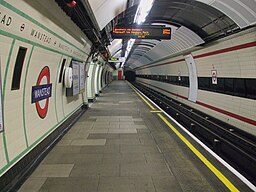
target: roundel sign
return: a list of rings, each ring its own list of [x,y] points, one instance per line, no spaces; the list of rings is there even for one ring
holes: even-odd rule
[[[45,118],[47,114],[49,102],[49,98],[51,97],[52,91],[52,85],[50,82],[50,70],[48,66],[45,66],[41,71],[38,77],[36,85],[32,87],[32,103],[35,103],[36,109],[38,114],[41,119]]]

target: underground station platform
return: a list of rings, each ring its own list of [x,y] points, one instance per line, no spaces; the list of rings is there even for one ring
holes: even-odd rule
[[[193,191],[197,192],[236,191],[251,191],[251,189],[194,140],[162,111],[154,105],[136,89],[126,81],[114,81],[107,87],[103,91],[94,103],[90,104],[89,108],[83,115],[71,128],[48,154],[20,188],[20,192],[38,191],[67,192],[145,192],[183,192]]]

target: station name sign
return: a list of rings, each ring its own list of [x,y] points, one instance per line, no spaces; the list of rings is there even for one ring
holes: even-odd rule
[[[52,91],[52,84],[46,84],[44,85],[33,86],[32,89],[32,103],[34,103],[48,98],[51,97]]]
[[[126,39],[130,38],[135,39],[171,39],[171,28],[167,27],[157,26],[137,26],[135,27],[118,27],[113,29],[112,34],[112,38],[115,39]]]

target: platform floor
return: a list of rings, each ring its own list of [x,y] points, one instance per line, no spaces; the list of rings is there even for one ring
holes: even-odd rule
[[[125,81],[115,81],[106,88],[103,92],[80,119],[60,141],[46,157],[22,186],[19,191],[24,192],[36,191],[63,192],[149,192],[188,192],[190,191],[201,192],[229,191],[227,187],[204,165],[165,124],[156,114],[151,112],[150,108],[141,99],[129,86]],[[188,138],[226,177],[241,191],[251,191],[246,187],[233,174],[228,171],[192,140]]]

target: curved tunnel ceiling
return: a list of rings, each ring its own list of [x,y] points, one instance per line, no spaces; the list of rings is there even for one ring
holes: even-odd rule
[[[180,30],[175,34],[175,38],[169,42],[164,41],[153,51],[148,50],[139,58],[137,54],[133,56],[128,57],[126,65],[130,65],[132,64],[139,65],[153,61],[158,57],[166,56],[165,51],[167,49],[170,54],[174,54],[187,48],[188,49],[194,46],[207,42],[212,41],[216,39],[233,33],[241,28],[254,24],[256,21],[256,2],[248,0],[247,1],[241,0],[232,1],[230,0],[155,0],[152,8],[145,23],[149,24],[156,23],[164,23],[173,25],[177,27],[182,27],[182,30]],[[127,8],[139,3],[139,1],[111,0],[104,1],[86,0],[88,1],[99,26],[102,29],[122,12]],[[143,41],[139,41],[137,40],[133,47],[131,54],[135,53],[138,48],[137,44],[144,43]],[[124,49],[126,41],[120,42],[118,47]],[[112,55],[116,53],[112,47],[112,45],[108,46],[111,54]],[[192,36],[198,40],[189,43],[188,40]],[[185,32],[191,29],[191,35]],[[123,57],[124,50],[120,53]],[[158,46],[159,42],[156,43]]]
[[[178,53],[204,43],[204,40],[195,33],[189,29],[183,26],[179,28],[172,28],[173,33],[172,35],[172,39],[170,40],[157,41],[151,40],[146,40],[149,41],[153,41],[158,43],[139,58],[137,57],[135,58],[133,54],[140,46],[138,42],[137,45],[132,48],[131,53],[125,65],[128,66],[133,69],[141,66],[146,65],[158,60]]]
[[[171,56],[194,47],[217,39],[239,31],[241,28],[255,24],[256,18],[256,8],[252,9],[256,6],[256,1],[243,1],[243,3],[238,0],[234,1],[228,0],[201,0],[197,1],[193,0],[155,0],[152,8],[147,18],[145,23],[150,24],[160,22],[176,26],[178,30],[175,30],[171,40],[158,43],[154,48],[143,55],[139,58],[134,58],[132,52],[125,65],[132,69],[149,64],[165,57]],[[249,22],[240,18],[246,18],[245,14],[245,10],[250,12],[248,14],[254,15],[254,19],[251,15]],[[221,4],[225,4],[227,6],[218,6]],[[132,50],[136,50],[136,46],[135,48]],[[233,10],[233,12],[229,11]],[[241,13],[237,12],[241,11]]]
[[[148,17],[147,18],[146,22],[150,23],[158,21],[158,20],[175,23],[181,26],[185,26],[199,35],[203,39],[206,41],[217,37],[239,27],[230,18],[220,11],[206,4],[192,0],[155,0],[155,1]]]
[[[229,17],[241,28],[256,24],[256,1],[254,0],[196,0],[209,5],[219,10]]]
[[[256,24],[256,0],[155,0],[152,8],[146,20],[145,24],[158,23],[163,23],[170,24],[178,28],[175,32],[171,41],[159,41],[155,43],[154,48],[150,48],[139,60],[136,65],[147,64],[150,60],[154,61],[157,56],[159,59],[166,53],[166,49],[173,54],[178,51],[184,50],[184,46],[188,46],[187,49],[201,44],[209,42],[236,32],[246,27]],[[123,22],[127,21],[127,10],[133,6],[138,4],[140,0],[77,0],[77,6],[73,12],[64,4],[65,0],[55,0],[79,27],[83,32],[92,36],[90,39],[93,43],[97,43],[94,38],[96,34],[102,43],[102,47],[104,47],[106,42],[105,38],[109,38],[109,35],[101,35],[109,32],[109,28],[113,27],[113,24],[120,21],[120,15],[123,16]],[[124,49],[126,40],[124,40],[113,48],[109,47],[107,48],[111,50],[111,54],[119,52],[120,49]],[[87,17],[90,17],[95,29],[98,29],[95,34],[90,34],[93,32],[91,23],[87,21]],[[187,40],[191,34],[192,35],[195,39],[193,43],[188,43]],[[133,50],[145,41],[139,41],[137,40],[134,45]],[[132,9],[132,12],[128,15],[131,22],[132,20],[130,17],[134,16],[136,10]],[[132,55],[126,62],[132,64]],[[188,34],[189,29],[192,33]],[[149,40],[147,43],[154,41]],[[123,54],[124,50],[120,53]]]

